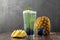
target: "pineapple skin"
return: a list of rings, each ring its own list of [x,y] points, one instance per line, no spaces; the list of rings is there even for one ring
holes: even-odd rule
[[[40,16],[42,17],[38,17],[36,21],[36,35],[38,32],[38,28],[44,28],[44,35],[49,35],[50,33],[50,26],[51,28],[50,19],[49,18],[45,16]]]

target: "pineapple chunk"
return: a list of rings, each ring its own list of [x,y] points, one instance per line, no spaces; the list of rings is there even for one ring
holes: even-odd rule
[[[11,37],[23,37],[27,36],[27,33],[23,30],[14,30],[11,35]]]

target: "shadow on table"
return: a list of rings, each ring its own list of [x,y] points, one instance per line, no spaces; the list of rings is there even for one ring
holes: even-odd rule
[[[52,36],[36,36],[34,40],[54,40],[50,37]]]
[[[37,36],[35,37],[31,35],[29,36],[28,36],[25,38],[19,38],[21,39],[15,38],[11,38],[11,40],[54,40],[50,37],[52,36]]]

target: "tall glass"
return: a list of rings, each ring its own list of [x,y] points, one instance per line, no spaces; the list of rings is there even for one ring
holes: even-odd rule
[[[24,29],[27,33],[27,35],[33,35],[34,33],[35,24],[36,18],[36,11],[26,10],[22,12],[24,13],[23,14],[24,24]]]

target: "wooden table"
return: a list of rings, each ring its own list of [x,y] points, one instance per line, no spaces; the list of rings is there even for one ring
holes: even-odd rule
[[[11,39],[11,35],[10,37],[11,33],[0,33],[0,40],[60,40],[60,33],[50,34],[52,35],[46,36],[41,36],[43,37],[39,36],[34,37],[32,36],[27,36],[27,37],[22,39],[12,38]]]

